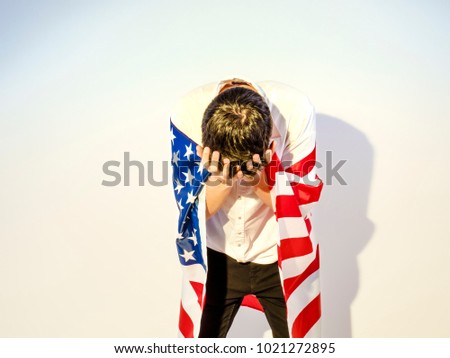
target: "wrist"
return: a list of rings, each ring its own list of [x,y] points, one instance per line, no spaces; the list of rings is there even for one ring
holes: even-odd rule
[[[255,186],[255,190],[261,190],[259,191],[269,192],[271,189],[267,181],[267,178],[264,170],[263,170],[259,172],[259,177],[257,182]]]

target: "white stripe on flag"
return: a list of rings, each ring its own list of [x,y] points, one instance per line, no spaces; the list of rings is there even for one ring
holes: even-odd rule
[[[187,277],[189,281],[193,281],[197,282],[204,283],[206,275],[205,270],[201,264],[192,264],[194,265],[183,266],[182,268],[184,275],[184,277]]]
[[[313,249],[315,250],[311,253],[303,256],[299,256],[283,260],[281,264],[282,272],[282,278],[285,279],[299,275],[304,272],[309,265],[314,261],[316,254],[316,248]]]
[[[275,191],[276,195],[293,195],[293,191],[285,172],[278,172],[276,173],[275,182]]]
[[[279,226],[280,238],[284,239],[285,238],[293,238],[308,237],[309,235],[306,225],[303,218],[299,217],[285,217],[283,218],[279,218],[278,221]]]
[[[294,290],[290,296],[287,302],[288,312],[288,318],[289,326],[292,326],[293,323],[302,310],[315,298],[320,294],[319,272],[315,271]]]
[[[309,217],[309,215],[311,211],[311,209],[315,206],[316,202],[311,202],[313,203],[303,204],[305,205],[300,205],[299,208],[301,212],[301,215],[305,218]]]
[[[298,183],[305,184],[311,186],[316,187],[320,184],[320,180],[316,180],[316,171],[314,167],[309,173],[302,177],[299,176],[293,173],[287,172],[286,173],[286,177],[289,182],[294,183]]]

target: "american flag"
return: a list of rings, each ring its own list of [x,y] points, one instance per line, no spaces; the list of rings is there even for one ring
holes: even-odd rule
[[[318,201],[323,184],[314,173],[315,149],[302,157],[303,159],[293,165],[286,166],[275,153],[271,162],[266,169],[279,228],[278,259],[281,279],[287,305],[289,331],[292,338],[311,337],[320,337],[320,320],[321,314],[319,276],[319,244],[311,237],[310,205]],[[172,148],[173,188],[179,211],[177,245],[178,255],[183,272],[182,287],[179,322],[179,336],[187,338],[198,337],[203,304],[205,296],[206,271],[207,273],[204,197],[203,186],[209,174],[200,164],[200,158],[196,153],[196,143],[177,128],[172,121],[170,125]],[[247,297],[243,303],[258,309],[262,309],[254,297]],[[313,181],[308,180],[313,175]]]

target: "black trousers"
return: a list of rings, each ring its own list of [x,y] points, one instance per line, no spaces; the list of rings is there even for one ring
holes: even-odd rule
[[[204,338],[225,338],[245,295],[254,294],[260,302],[263,308],[274,338],[289,338],[287,319],[286,306],[282,290],[277,261],[272,264],[264,265],[253,263],[241,263],[222,253],[209,249],[207,253],[208,261],[208,270],[206,286],[206,300],[202,316],[199,337]]]

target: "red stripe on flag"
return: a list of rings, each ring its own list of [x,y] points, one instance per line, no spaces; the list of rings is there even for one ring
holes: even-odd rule
[[[292,195],[278,195],[276,198],[276,218],[291,217],[301,217],[301,213],[299,207],[298,201],[296,197]]]
[[[309,235],[311,232],[312,227],[311,222],[309,219],[310,218],[305,218],[304,222],[305,222],[307,229]]]
[[[192,320],[188,314],[184,309],[184,308],[181,302],[180,306],[179,327],[180,331],[182,334],[184,338],[193,338],[194,334],[194,325]]]
[[[200,307],[202,307],[203,293],[204,284],[200,283],[201,282],[189,281],[192,287],[197,295],[198,299],[198,304],[199,302]]]
[[[316,148],[315,146],[311,153],[301,160],[285,169],[286,172],[293,173],[301,177],[305,176],[306,175],[314,168],[316,161]]]
[[[303,281],[307,278],[313,273],[319,270],[320,266],[319,247],[317,246],[316,256],[306,269],[300,274],[296,276],[287,278],[288,279],[283,280],[283,286],[286,302],[294,290],[302,284]]]
[[[271,189],[274,186],[276,177],[276,173],[283,170],[279,159],[276,153],[274,153],[271,162],[265,167],[265,171],[267,182],[267,183]]]
[[[323,187],[323,183],[324,182],[320,181],[320,185],[316,186],[307,185],[302,183],[290,183],[293,190],[294,194],[298,200],[299,205],[303,205],[319,201],[320,195]],[[321,180],[317,176],[316,177],[317,180]]]
[[[302,237],[300,238],[289,238],[281,240],[278,248],[278,257],[283,260],[295,257],[307,255],[313,251],[312,243],[309,237]]]
[[[292,338],[304,338],[309,331],[317,322],[321,316],[321,311],[320,294],[310,302],[301,312],[296,318],[292,326]]]
[[[259,310],[260,311],[264,312],[264,310],[258,299],[255,295],[246,295],[243,300],[241,304],[241,306],[244,306]]]

